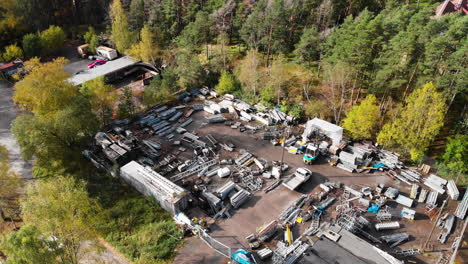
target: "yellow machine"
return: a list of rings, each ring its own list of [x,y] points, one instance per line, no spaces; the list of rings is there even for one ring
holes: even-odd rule
[[[285,236],[284,239],[287,244],[288,242],[288,245],[291,245],[293,242],[293,237],[289,224],[287,224],[286,227],[284,235]]]

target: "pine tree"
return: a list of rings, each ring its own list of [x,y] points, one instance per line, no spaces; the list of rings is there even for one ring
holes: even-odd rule
[[[132,0],[130,6],[129,17],[128,19],[131,27],[133,31],[137,31],[138,32],[143,27],[145,20],[145,5],[144,0]]]
[[[319,34],[315,26],[310,28],[306,28],[303,33],[298,44],[296,45],[296,49],[294,50],[294,54],[299,61],[302,62],[309,63],[315,61],[319,59],[320,51],[320,46],[319,48],[320,41]]]

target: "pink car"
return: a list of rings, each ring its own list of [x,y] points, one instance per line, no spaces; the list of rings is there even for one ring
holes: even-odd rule
[[[88,64],[88,68],[91,69],[99,65],[102,65],[106,63],[106,61],[101,59],[99,59],[92,62],[93,63]]]

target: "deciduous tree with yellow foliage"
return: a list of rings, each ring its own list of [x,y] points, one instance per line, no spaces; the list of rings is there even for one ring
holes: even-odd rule
[[[81,86],[80,91],[81,93],[89,98],[91,105],[99,120],[102,124],[106,124],[112,115],[113,109],[118,98],[118,94],[113,86],[105,83],[104,77],[99,77],[97,78],[86,82]]]
[[[40,63],[38,59],[34,59],[26,63],[25,68],[26,75],[22,81],[16,83],[13,100],[32,114],[22,114],[13,122],[12,131],[20,146],[24,159],[36,158],[35,168],[45,168],[52,172],[63,171],[64,168],[73,170],[81,167],[80,163],[81,157],[80,151],[90,137],[96,132],[98,124],[88,99],[81,95],[77,87],[67,81],[69,75],[63,71],[64,64],[66,60],[61,57],[51,62]]]
[[[122,6],[121,0],[114,0],[110,7],[110,11],[112,34],[113,40],[115,44],[118,51],[123,52],[127,50],[132,44],[131,38],[131,34],[129,28],[127,16],[125,11]]]
[[[128,53],[132,56],[136,58],[140,59],[145,62],[149,62],[154,64],[159,52],[159,50],[154,40],[154,35],[151,31],[148,25],[146,25],[141,29],[140,36],[140,42],[132,46]]]
[[[36,114],[43,114],[55,111],[61,109],[70,104],[70,103],[79,93],[77,88],[66,80],[70,75],[62,70],[67,60],[63,58],[58,58],[50,62],[40,63],[34,62],[34,66],[31,68],[29,73],[22,81],[15,84],[15,93],[12,99],[24,109]]]
[[[444,123],[444,118],[447,108],[445,100],[442,94],[436,90],[436,87],[431,83],[426,83],[423,87],[412,92],[405,101],[405,105],[400,111],[399,115],[391,122],[384,125],[377,138],[378,142],[383,145],[390,146],[397,146],[401,147],[410,154],[412,161],[419,161],[428,147],[438,134]]]
[[[369,95],[358,105],[354,105],[348,113],[346,117],[343,121],[343,126],[349,135],[355,139],[369,139],[373,137],[375,132],[376,127],[380,116],[379,108],[376,97],[373,95]]]
[[[16,196],[19,188],[21,184],[21,180],[17,174],[12,171],[10,167],[10,163],[9,154],[7,150],[4,146],[0,145],[0,217],[4,220],[3,218],[8,214],[8,211],[14,211],[10,209],[13,209],[17,208]]]
[[[3,57],[3,60],[8,62],[15,59],[24,57],[23,56],[23,52],[22,49],[15,44],[13,44],[6,47],[5,46],[5,50],[1,57]]]
[[[89,253],[99,248],[97,240],[97,235],[94,228],[100,221],[99,215],[101,215],[102,209],[100,205],[96,200],[89,197],[84,181],[74,179],[70,177],[59,176],[52,179],[35,181],[29,184],[26,193],[27,198],[21,202],[21,206],[24,220],[26,223],[37,227],[42,234],[48,234],[56,239],[60,242],[63,252],[59,255],[60,263],[67,263],[76,264],[81,262]]]

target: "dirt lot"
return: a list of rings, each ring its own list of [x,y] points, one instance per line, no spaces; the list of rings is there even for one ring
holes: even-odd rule
[[[245,237],[254,232],[256,228],[276,218],[294,200],[302,194],[314,193],[319,191],[318,185],[323,182],[330,181],[343,183],[356,189],[366,186],[373,188],[379,183],[399,188],[402,193],[409,196],[410,186],[403,183],[399,184],[381,173],[365,174],[353,174],[331,166],[324,160],[319,160],[317,164],[307,167],[315,174],[307,183],[299,187],[297,191],[291,191],[282,186],[267,194],[262,191],[254,193],[253,198],[236,210],[231,210],[232,217],[228,219],[219,219],[212,227],[212,236],[233,249],[249,247]],[[207,124],[205,117],[207,113],[200,111],[192,115],[193,123],[187,127],[187,130],[201,136],[209,134],[216,138],[218,142],[229,142],[236,145],[234,157],[241,148],[246,150],[258,157],[270,161],[281,160],[282,148],[273,146],[269,141],[261,140],[258,134],[246,134],[223,124]],[[420,248],[426,240],[433,223],[425,214],[425,204],[418,205],[414,208],[417,212],[416,218],[413,222],[397,216],[402,207],[394,202],[390,202],[394,219],[400,221],[402,227],[398,232],[408,232],[411,236],[410,241],[401,245],[401,249]],[[180,251],[173,263],[227,263],[227,259],[222,257],[197,238],[193,237],[188,239]],[[433,245],[435,251],[446,248],[450,248],[455,238],[459,233],[463,222],[457,221],[457,228],[444,246],[436,241],[441,229],[436,228],[429,242],[429,246]],[[284,162],[288,164],[290,168],[287,174],[292,173],[296,168],[305,166],[300,155],[284,153]],[[436,252],[416,256],[410,259],[416,263],[435,263],[440,254]],[[306,223],[302,225],[296,225],[293,231],[296,237],[310,224]],[[233,153],[223,151],[219,152],[221,158],[232,157]],[[200,216],[200,210],[191,210],[188,216]],[[448,205],[448,212],[453,212],[457,206],[453,202]],[[333,217],[336,204],[327,210],[331,214],[325,218]],[[367,212],[366,216],[374,223],[376,222],[375,215]],[[376,236],[384,235],[392,232],[375,233]],[[467,254],[465,249],[460,255]],[[216,183],[216,188],[221,183]],[[264,186],[268,185],[268,179]]]

